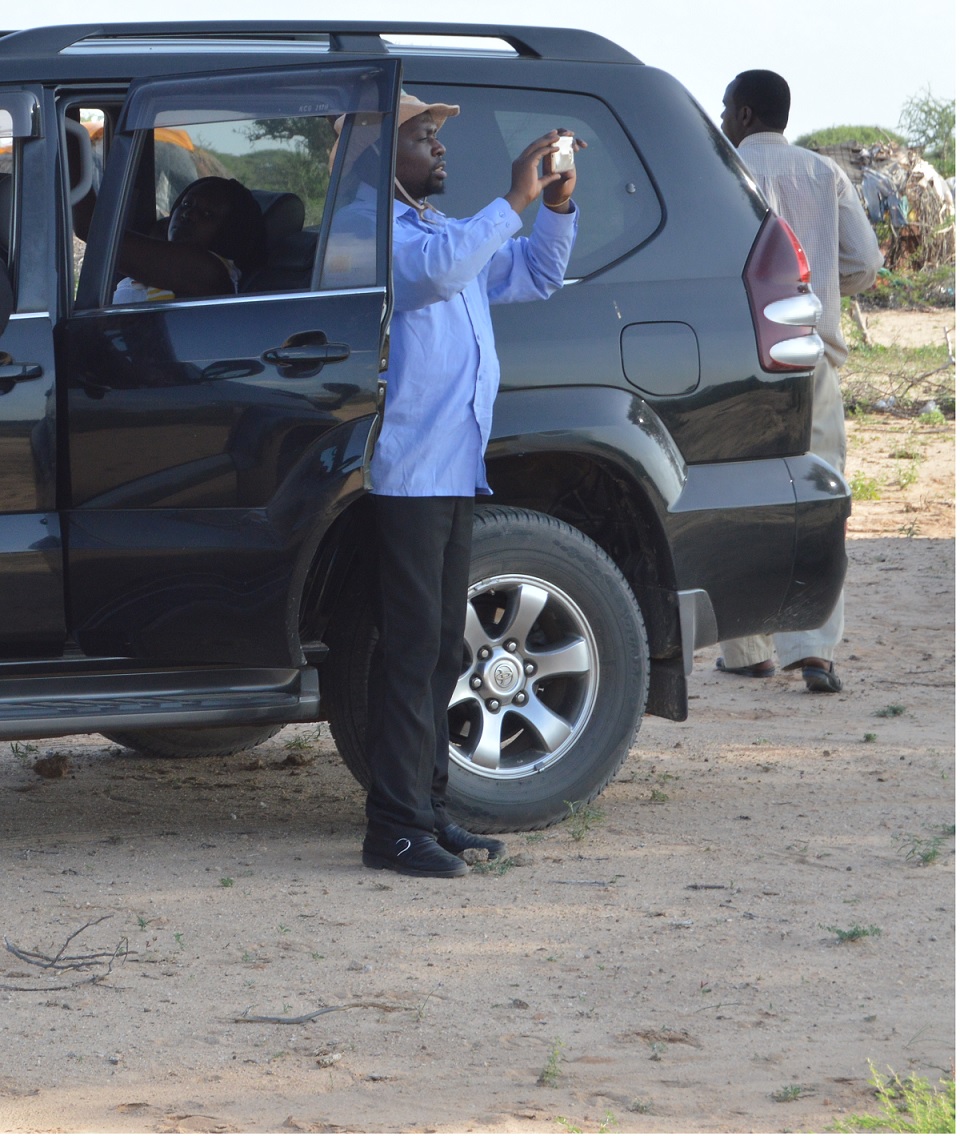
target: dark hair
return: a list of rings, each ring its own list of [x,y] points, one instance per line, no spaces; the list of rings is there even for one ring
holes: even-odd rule
[[[228,210],[210,247],[211,251],[233,262],[241,272],[248,272],[262,264],[266,256],[266,226],[261,209],[250,191],[237,180],[214,176],[206,176],[192,182],[184,188],[173,203],[171,216],[187,193],[199,187],[214,187],[225,196],[228,206]]]
[[[774,130],[783,131],[787,126],[791,102],[790,89],[785,79],[773,71],[757,69],[745,71],[737,75],[734,81],[733,102],[736,107],[749,107],[762,123]]]

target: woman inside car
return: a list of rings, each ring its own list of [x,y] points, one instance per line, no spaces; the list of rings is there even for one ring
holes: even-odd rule
[[[228,295],[238,292],[241,276],[259,266],[265,256],[265,228],[261,210],[249,190],[236,180],[212,176],[198,179],[186,187],[175,201],[169,217],[160,224],[164,235],[150,236],[128,231],[121,242],[117,263],[118,269],[126,275],[117,285],[113,299],[116,304],[200,296]]]

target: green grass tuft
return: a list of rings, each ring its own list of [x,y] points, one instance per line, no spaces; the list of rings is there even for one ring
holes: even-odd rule
[[[867,1131],[882,1131],[894,1133],[956,1133],[955,1078],[939,1081],[941,1088],[935,1088],[924,1078],[912,1073],[903,1081],[891,1069],[891,1076],[885,1079],[870,1062],[871,1082],[880,1104],[880,1115],[851,1115],[838,1122],[829,1131],[848,1133]]]

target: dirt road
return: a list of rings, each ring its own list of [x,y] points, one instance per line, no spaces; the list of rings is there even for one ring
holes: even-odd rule
[[[820,1131],[850,1111],[873,1111],[867,1062],[938,1081],[954,1054],[954,550],[953,428],[877,416],[852,425],[849,471],[877,479],[881,497],[856,505],[851,530],[846,637],[837,660],[846,688],[840,696],[810,696],[795,676],[740,681],[714,671],[715,650],[701,653],[691,680],[691,718],[682,724],[649,719],[617,780],[591,809],[544,833],[510,836],[507,865],[454,880],[418,881],[361,869],[362,797],[325,735],[293,727],[254,754],[201,763],[148,761],[93,737],[3,748],[0,757],[0,1052],[0,1132],[719,1132]],[[63,754],[62,777],[40,777],[34,763]],[[63,969],[67,956],[81,956],[86,969]]]

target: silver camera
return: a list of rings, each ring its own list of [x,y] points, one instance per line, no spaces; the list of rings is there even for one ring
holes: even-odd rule
[[[574,168],[574,138],[570,135],[560,135],[554,144],[559,148],[557,152],[549,155],[550,165],[550,172],[555,173],[567,171]]]

